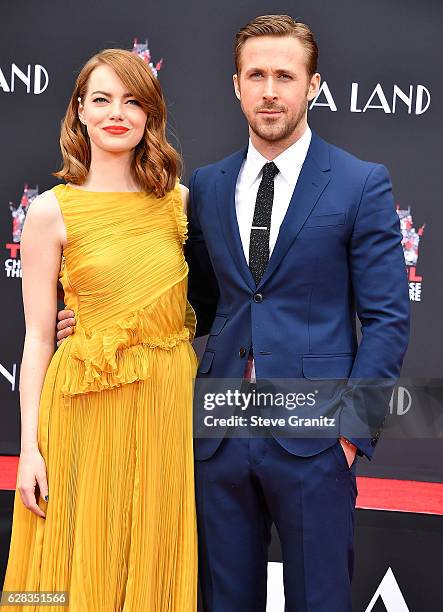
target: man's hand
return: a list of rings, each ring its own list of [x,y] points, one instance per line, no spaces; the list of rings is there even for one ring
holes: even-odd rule
[[[58,312],[57,335],[57,346],[60,346],[64,339],[73,334],[74,330],[73,328],[76,323],[74,316],[74,312],[71,310],[62,310]]]
[[[357,447],[352,443],[346,439],[340,436],[339,440],[346,457],[348,463],[348,467],[351,467],[352,463],[354,462],[357,450]]]

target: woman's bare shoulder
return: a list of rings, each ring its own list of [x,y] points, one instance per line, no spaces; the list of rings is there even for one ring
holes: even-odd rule
[[[48,234],[52,235],[63,244],[66,242],[66,233],[62,213],[55,192],[51,189],[40,193],[31,203],[27,212],[24,230],[34,228],[34,230],[42,233],[43,235]]]
[[[189,190],[185,185],[179,184],[182,199],[183,203],[183,211],[186,216],[188,212],[189,200]]]
[[[59,219],[60,211],[57,198],[53,190],[52,189],[43,192],[36,197],[31,203],[28,209],[27,217],[32,216],[37,221],[47,222]]]

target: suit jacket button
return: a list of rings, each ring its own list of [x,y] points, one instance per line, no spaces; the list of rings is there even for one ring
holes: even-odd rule
[[[253,296],[253,298],[254,302],[259,303],[261,303],[263,300],[263,295],[260,293],[255,293]]]
[[[240,347],[239,352],[240,359],[241,358],[242,358],[246,355],[246,351],[247,352],[245,347]]]

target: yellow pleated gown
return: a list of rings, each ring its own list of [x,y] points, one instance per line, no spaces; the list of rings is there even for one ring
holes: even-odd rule
[[[69,591],[69,608],[32,605],[6,609],[30,612],[68,609],[72,612],[196,612],[197,557],[193,473],[192,406],[193,379],[197,368],[197,357],[191,345],[195,328],[195,315],[186,298],[188,269],[183,253],[187,227],[178,185],[162,199],[142,193],[108,193],[84,191],[63,184],[53,188],[64,218],[68,238],[60,273],[67,308],[74,310],[77,323],[74,335],[62,343],[50,363],[41,397],[38,427],[38,443],[47,467],[49,502],[40,499],[39,505],[46,513],[46,520],[36,516],[23,506],[18,490],[15,495],[12,535],[4,591]]]

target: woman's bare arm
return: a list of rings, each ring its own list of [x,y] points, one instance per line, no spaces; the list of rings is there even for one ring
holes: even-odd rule
[[[38,458],[37,428],[40,397],[45,376],[49,363],[54,351],[54,323],[56,318],[57,300],[57,285],[62,249],[66,242],[66,235],[62,217],[54,192],[45,192],[35,199],[30,206],[24,226],[21,239],[22,283],[26,331],[20,378],[21,430],[21,466],[17,483],[25,505],[37,513],[36,504],[31,495],[32,480],[34,477],[34,490],[37,480],[43,497],[42,486],[47,489],[46,474],[42,473],[41,462]],[[44,477],[41,484],[39,479]]]

